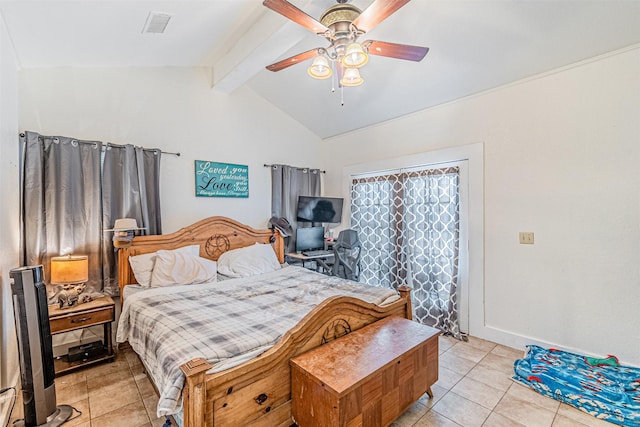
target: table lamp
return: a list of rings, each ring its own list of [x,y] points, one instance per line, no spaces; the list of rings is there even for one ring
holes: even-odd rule
[[[52,257],[50,263],[50,283],[53,285],[62,285],[62,290],[58,295],[58,302],[61,308],[64,306],[73,306],[78,300],[78,295],[84,291],[84,285],[88,280],[88,257],[85,255],[68,255],[66,256]]]

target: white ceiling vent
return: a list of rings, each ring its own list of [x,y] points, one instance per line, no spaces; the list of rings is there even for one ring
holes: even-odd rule
[[[142,33],[150,33],[159,34],[164,33],[168,23],[171,18],[171,15],[164,13],[154,12],[150,12],[148,16],[145,24],[143,28]]]

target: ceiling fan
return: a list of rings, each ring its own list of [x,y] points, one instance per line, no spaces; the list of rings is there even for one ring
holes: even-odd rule
[[[368,55],[374,55],[419,62],[424,58],[430,48],[372,40],[359,43],[358,39],[411,0],[376,0],[363,11],[353,5],[347,3],[348,0],[337,0],[337,4],[326,10],[321,16],[319,21],[310,16],[286,0],[264,0],[263,5],[328,40],[330,44],[327,48],[315,48],[272,64],[266,67],[270,71],[276,72],[306,60],[315,58],[307,71],[310,76],[319,79],[330,78],[333,74],[332,64],[335,64],[340,86],[358,86],[364,82],[358,69],[368,62]]]

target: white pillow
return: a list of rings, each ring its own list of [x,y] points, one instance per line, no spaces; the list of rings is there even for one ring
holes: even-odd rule
[[[216,281],[217,277],[217,273],[216,262],[184,252],[176,251],[167,251],[161,250],[156,252],[156,259],[151,278],[151,287],[158,287],[176,285],[184,285],[211,282]]]
[[[145,254],[129,257],[129,262],[132,270],[137,282],[143,287],[147,287],[151,286],[151,278],[156,259],[156,252]],[[197,256],[199,255],[199,245],[191,245],[172,250],[179,252],[183,252]]]
[[[222,254],[218,260],[218,272],[230,277],[247,277],[277,270],[281,268],[271,244],[262,244],[256,243],[255,245],[228,251]]]

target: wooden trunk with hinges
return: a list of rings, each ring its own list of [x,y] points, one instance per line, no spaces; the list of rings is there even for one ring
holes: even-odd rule
[[[295,421],[300,427],[365,426],[371,427],[388,426],[412,404],[426,392],[432,397],[430,386],[438,379],[438,330],[398,317],[388,317],[291,360],[292,370],[292,414]]]

